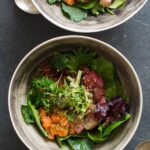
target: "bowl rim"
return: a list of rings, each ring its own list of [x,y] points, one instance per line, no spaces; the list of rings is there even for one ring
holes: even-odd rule
[[[127,140],[122,145],[120,150],[123,150],[127,145],[134,135],[137,129],[140,122],[141,116],[142,115],[143,101],[142,87],[141,86],[140,81],[137,74],[135,70],[131,64],[128,60],[122,53],[112,46],[98,39],[89,37],[87,36],[73,35],[70,35],[66,36],[61,36],[50,39],[44,42],[43,42],[35,47],[27,53],[19,63],[16,68],[13,74],[9,85],[8,94],[8,108],[11,121],[14,129],[18,136],[24,144],[25,145],[31,150],[33,150],[31,146],[29,146],[24,138],[23,138],[15,125],[15,123],[13,119],[13,115],[10,103],[11,103],[11,91],[14,79],[17,73],[26,59],[36,51],[38,51],[40,47],[41,47],[52,42],[58,41],[60,40],[72,38],[75,38],[80,39],[78,38],[90,40],[94,42],[96,42],[102,45],[104,45],[109,48],[116,53],[121,56],[124,60],[129,66],[132,71],[133,74],[138,85],[139,91],[139,98],[140,102],[139,109],[139,114],[137,118],[137,123],[132,131],[132,132]]]
[[[144,141],[143,141],[136,145],[135,150],[138,150],[141,145],[148,143],[150,143],[150,140],[148,139]]]
[[[36,0],[32,0],[33,3],[40,13],[49,21],[58,27],[59,27],[66,30],[74,32],[83,33],[92,33],[99,32],[111,29],[112,28],[116,27],[122,24],[127,21],[131,18],[137,13],[139,12],[137,11],[140,11],[144,5],[145,5],[148,0],[144,0],[144,2],[140,5],[141,6],[137,8],[139,9],[137,9],[127,17],[121,21],[112,25],[111,25],[108,27],[106,27],[102,29],[89,29],[91,30],[78,29],[70,27],[65,26],[65,25],[58,22],[50,17],[45,13],[44,12],[36,2]]]

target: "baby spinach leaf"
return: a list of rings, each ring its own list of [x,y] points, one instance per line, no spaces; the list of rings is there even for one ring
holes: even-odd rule
[[[108,100],[109,100],[113,97],[117,96],[117,92],[116,85],[115,81],[111,82],[109,82],[105,84],[105,95],[107,99]]]
[[[49,138],[47,133],[46,132],[43,128],[40,122],[39,113],[38,115],[38,110],[36,109],[35,108],[31,103],[29,99],[29,97],[27,101],[28,105],[28,106],[31,112],[36,124],[39,129],[39,130],[41,133],[42,134],[46,137]]]
[[[48,4],[52,5],[53,4],[58,0],[47,0]]]
[[[97,0],[93,0],[87,3],[77,3],[76,6],[86,10],[88,9],[92,9],[97,3]]]
[[[99,5],[99,3],[97,3],[91,10],[92,14],[95,15],[103,14],[105,11],[104,7]]]
[[[93,142],[87,138],[70,138],[66,141],[68,141],[69,147],[73,150],[92,150],[93,148]]]
[[[126,93],[125,89],[123,85],[120,81],[116,79],[114,82],[115,82],[116,86],[116,96],[121,96],[125,98],[126,96],[127,98]]]
[[[90,131],[87,132],[87,136],[94,142],[97,143],[107,140],[109,135],[110,135],[110,133],[122,124],[128,120],[131,116],[130,114],[126,114],[126,115],[122,117],[122,118],[111,124],[106,128],[103,127],[103,125],[99,125],[99,127],[97,129]]]
[[[74,6],[69,6],[64,3],[62,3],[62,9],[64,13],[67,13],[72,21],[78,22],[86,18],[87,16],[87,11],[81,9]]]
[[[107,99],[108,100],[109,100],[114,97],[118,96],[122,96],[126,101],[127,103],[128,101],[128,96],[126,94],[125,88],[124,87],[120,82],[118,79],[113,80],[115,81],[110,82],[106,82],[104,89],[105,89],[105,95]]]
[[[21,112],[25,122],[28,124],[32,123],[36,123],[35,122],[33,118],[32,114],[28,106],[29,105],[22,105],[21,108]]]
[[[65,140],[66,142],[69,138],[73,137],[80,138],[87,137],[87,135],[84,131],[83,133],[74,135],[69,135],[65,137],[58,137],[57,135],[56,140],[57,142],[60,147],[63,147],[65,145],[64,142]]]
[[[87,136],[95,143],[99,143],[106,140],[107,138],[108,137],[103,137],[102,131],[101,131],[97,129],[93,130],[95,131],[89,131],[87,132]]]
[[[106,8],[106,10],[109,14],[114,15],[116,13],[112,12],[114,11],[109,8]]]
[[[114,0],[112,4],[108,6],[108,8],[113,9],[115,9],[120,7],[127,1],[125,0]]]
[[[102,76],[105,81],[106,82],[115,80],[114,79],[115,73],[115,69],[113,64],[105,58],[101,56],[99,58],[98,56],[95,60],[94,58],[91,65],[92,70],[93,69]]]
[[[103,137],[105,137],[109,136],[111,132],[122,124],[128,120],[131,116],[130,114],[126,114],[126,115],[122,117],[122,118],[115,122],[111,124],[105,129],[103,133]]]
[[[56,140],[57,142],[60,147],[61,148],[65,146],[64,141],[65,141],[72,136],[70,134],[69,136],[63,137],[56,136]]]

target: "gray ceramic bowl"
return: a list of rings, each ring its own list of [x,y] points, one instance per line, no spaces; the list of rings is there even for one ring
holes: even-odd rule
[[[32,0],[32,1],[41,14],[51,22],[58,26],[62,28],[70,31],[86,33],[102,31],[115,27],[123,23],[129,19],[134,15],[143,7],[147,0],[127,0],[127,3],[123,8],[119,9],[120,10],[116,12],[116,15],[104,14],[106,15],[100,15],[97,17],[91,16],[84,20],[78,23],[76,23],[68,19],[63,15],[59,6],[53,5],[48,5],[46,0]]]
[[[21,105],[26,103],[27,90],[29,85],[29,80],[30,76],[35,68],[37,66],[44,60],[50,56],[52,52],[57,51],[70,50],[79,46],[91,48],[92,50],[97,52],[97,53],[106,57],[113,62],[116,67],[119,76],[121,80],[125,86],[130,97],[130,107],[131,105],[130,113],[132,114],[132,118],[126,124],[126,125],[114,132],[108,141],[104,143],[97,145],[96,150],[100,149],[101,150],[122,150],[126,146],[133,136],[138,126],[141,117],[142,109],[142,92],[140,82],[136,73],[132,66],[129,62],[121,53],[111,46],[101,41],[89,37],[79,36],[63,36],[65,37],[60,37],[49,40],[39,45],[29,52],[23,59],[19,64],[14,73],[10,84],[8,98],[9,111],[12,123],[15,130],[20,138],[29,149],[36,150],[58,150],[59,148],[56,143],[45,140],[39,133],[35,126],[31,125],[26,125],[22,117],[20,107],[21,109]]]

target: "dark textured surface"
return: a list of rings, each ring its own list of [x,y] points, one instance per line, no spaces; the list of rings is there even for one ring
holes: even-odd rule
[[[7,97],[9,82],[14,70],[19,62],[24,56],[28,52],[34,47],[38,44],[50,38],[62,35],[77,34],[63,30],[53,25],[46,20],[40,15],[30,15],[25,13],[21,11],[17,8],[12,0],[7,1],[5,0],[1,0],[0,3],[0,86],[1,84],[0,93],[0,150],[25,150],[27,149],[22,143],[19,139],[14,131],[9,118],[7,103]],[[83,34],[90,36],[95,37],[111,44],[118,49],[128,58],[135,68],[140,78],[143,89],[144,101],[144,105],[142,117],[139,127],[135,135],[131,141],[128,145],[125,150],[130,150],[134,149],[136,145],[140,142],[145,140],[150,139],[150,118],[149,120],[150,112],[150,61],[150,15],[149,10],[150,6],[150,2],[149,0],[145,7],[133,18],[124,24],[120,26],[110,30],[104,32],[91,34]]]

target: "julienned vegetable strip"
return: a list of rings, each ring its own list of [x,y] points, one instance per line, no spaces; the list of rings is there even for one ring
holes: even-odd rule
[[[130,119],[131,115],[129,114],[127,114],[122,117],[122,118],[111,124],[105,129],[103,133],[103,137],[105,137],[109,136],[112,131],[125,122],[129,119]]]
[[[129,99],[124,88],[124,84],[121,83],[119,79],[115,70],[115,66],[107,59],[102,56],[98,56],[93,52],[79,48],[81,49],[71,52],[60,53],[58,52],[53,54],[46,62],[42,63],[36,71],[31,80],[31,86],[27,98],[27,105],[22,105],[21,110],[23,117],[24,121],[28,124],[32,123],[36,125],[43,136],[50,140],[55,141],[56,140],[60,147],[64,146],[67,142],[71,149],[88,150],[93,150],[93,143],[99,143],[106,140],[109,140],[109,136],[113,130],[117,128],[125,122],[130,119],[131,116],[128,111],[129,103]]]
[[[77,76],[77,78],[75,84],[77,87],[79,85],[81,80],[82,72],[83,71],[79,70]]]
[[[68,76],[67,77],[68,80],[70,81],[70,85],[75,88],[78,88],[81,80],[82,72],[80,69],[77,74],[76,80],[75,81],[72,77]]]

